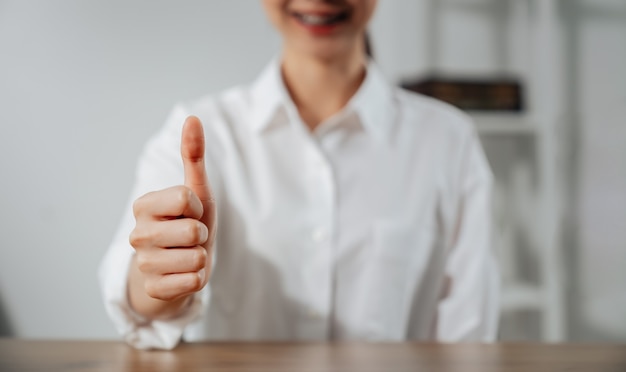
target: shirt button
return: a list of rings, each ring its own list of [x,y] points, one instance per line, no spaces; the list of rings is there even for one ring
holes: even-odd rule
[[[320,243],[326,240],[328,235],[326,230],[325,229],[320,227],[313,230],[312,235],[312,240],[317,243]]]

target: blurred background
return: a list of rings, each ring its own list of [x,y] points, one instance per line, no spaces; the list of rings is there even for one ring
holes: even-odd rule
[[[626,341],[626,0],[381,0],[370,31],[375,58],[391,82],[416,89],[430,88],[430,92],[467,109],[474,118],[496,178],[494,240],[503,271],[504,285],[501,334],[502,340]],[[101,305],[96,270],[117,226],[131,188],[136,160],[146,139],[162,125],[173,104],[251,81],[279,50],[279,40],[263,14],[259,1],[168,1],[0,0],[0,317],[0,336],[31,338],[118,338]],[[479,102],[467,102],[467,92],[481,92],[486,98]]]

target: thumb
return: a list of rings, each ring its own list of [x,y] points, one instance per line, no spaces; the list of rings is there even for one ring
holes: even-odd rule
[[[208,183],[206,172],[204,156],[205,152],[205,139],[202,125],[199,119],[194,116],[189,116],[185,121],[182,132],[181,147],[181,154],[183,162],[184,172],[184,184],[192,190],[198,197],[202,203],[204,208],[204,216],[211,216],[208,212],[206,207],[213,208],[213,196]]]

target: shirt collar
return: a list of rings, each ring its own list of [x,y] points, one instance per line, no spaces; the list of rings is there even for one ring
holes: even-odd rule
[[[356,112],[361,123],[367,132],[377,139],[386,139],[392,128],[394,122],[395,108],[395,101],[393,95],[393,88],[387,81],[376,63],[370,60],[367,67],[367,71],[365,79],[354,96],[352,97],[347,106]]]
[[[259,133],[272,126],[280,110],[286,110],[288,106],[293,106],[291,99],[285,86],[281,75],[280,66],[280,61],[275,57],[252,84],[250,92],[251,96],[251,124],[254,130]]]
[[[386,80],[376,63],[369,60],[365,79],[355,94],[347,104],[346,109],[356,113],[364,129],[378,139],[384,139],[392,128],[395,107],[393,96],[393,88]],[[283,82],[279,59],[275,57],[253,83],[251,87],[252,120],[251,124],[254,130],[260,133],[273,126],[285,121],[297,114],[297,110]]]

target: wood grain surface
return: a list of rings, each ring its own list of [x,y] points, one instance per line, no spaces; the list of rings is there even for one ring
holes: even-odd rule
[[[491,345],[463,344],[451,345],[408,343],[212,343],[182,344],[173,351],[143,351],[135,350],[120,342],[90,341],[29,341],[9,339],[0,339],[0,371],[47,371],[212,371],[235,372],[251,371],[260,372],[268,371],[277,372],[287,371],[304,372],[324,371],[361,372],[379,371],[480,372],[500,371],[509,372],[566,372],[626,372],[626,345],[528,344],[499,344]]]

